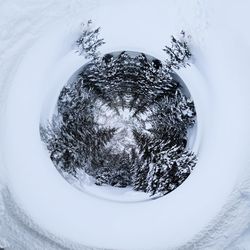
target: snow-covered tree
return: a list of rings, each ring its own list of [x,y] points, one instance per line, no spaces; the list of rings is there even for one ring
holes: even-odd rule
[[[82,24],[82,31],[80,37],[77,39],[76,44],[78,48],[78,52],[83,55],[84,55],[86,59],[97,59],[100,55],[100,51],[99,53],[98,48],[104,44],[104,39],[100,39],[99,36],[100,31],[100,27],[93,29],[92,21],[90,20],[86,23],[88,24]]]
[[[138,191],[147,192],[147,188],[148,184],[147,178],[149,170],[149,165],[144,161],[143,161],[139,163],[141,164],[136,164],[134,167],[134,171],[132,175],[132,186],[135,191]]]
[[[192,55],[188,46],[188,41],[187,43],[186,35],[184,31],[181,31],[181,35],[180,39],[178,39],[173,36],[171,38],[171,46],[165,46],[165,48],[163,50],[167,53],[168,57],[168,58],[166,61],[166,65],[169,70],[180,69],[181,67],[185,67],[190,64],[187,62],[189,61]]]
[[[196,164],[197,160],[197,158],[194,153],[193,153],[189,151],[185,151],[180,154],[179,155],[176,151],[173,155],[163,155],[161,162],[162,165],[164,170],[164,173],[159,181],[159,185],[158,188],[157,193],[161,195],[164,195],[172,191],[182,184],[185,180],[190,174]]]

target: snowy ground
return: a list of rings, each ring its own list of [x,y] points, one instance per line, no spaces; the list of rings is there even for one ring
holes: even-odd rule
[[[86,246],[111,249],[250,249],[250,205],[249,136],[250,120],[247,116],[250,107],[248,65],[250,37],[246,31],[249,21],[248,14],[250,7],[249,1],[202,1],[196,0],[184,1],[131,1],[99,1],[14,0],[0,2],[0,68],[1,134],[0,188],[2,195],[0,211],[0,245],[9,249],[92,249]],[[103,35],[108,43],[103,52],[127,49],[142,51],[162,59],[161,51],[170,34],[177,34],[182,28],[192,35],[195,58],[194,64],[189,70],[180,72],[181,77],[185,80],[195,101],[198,114],[199,129],[197,147],[200,159],[197,169],[180,188],[164,198],[153,201],[127,205],[107,202],[82,194],[66,183],[52,166],[39,142],[37,128],[42,114],[41,110],[47,110],[44,105],[51,93],[55,93],[68,77],[84,63],[72,51],[71,43],[76,35],[76,25],[90,17],[98,24],[103,26]],[[32,152],[29,158],[27,152]]]

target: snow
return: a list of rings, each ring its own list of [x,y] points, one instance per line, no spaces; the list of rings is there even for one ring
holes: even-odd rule
[[[1,188],[3,197],[0,208],[1,218],[0,245],[5,245],[12,249],[88,249],[87,246],[111,249],[222,249],[248,249],[250,216],[249,207],[250,174],[249,169],[249,130],[250,120],[247,115],[249,110],[249,88],[248,65],[250,36],[245,30],[248,20],[249,2],[244,0],[238,3],[231,1],[167,1],[116,1],[99,2],[98,8],[88,9],[98,3],[91,1],[33,1],[29,0],[19,1],[14,0],[10,2],[0,2],[0,27],[2,31],[0,36],[1,128],[0,150],[1,154]],[[141,202],[124,202],[104,199],[78,191],[65,181],[51,163],[39,137],[39,122],[47,117],[52,112],[60,89],[74,72],[84,63],[84,59],[73,52],[72,44],[77,35],[80,22],[87,20],[91,16],[95,24],[102,26],[102,35],[107,41],[101,53],[124,50],[141,51],[161,59],[165,58],[162,49],[170,36],[183,29],[192,36],[195,58],[194,65],[178,73],[187,85],[196,105],[197,113],[197,136],[193,146],[199,155],[199,161],[194,171],[186,181],[175,191],[160,199]]]
[[[78,171],[77,174],[77,178],[63,174],[63,175],[68,182],[76,188],[81,191],[85,192],[85,193],[98,198],[110,201],[120,202],[124,203],[139,202],[149,200],[152,198],[148,194],[141,192],[135,192],[131,187],[121,188],[117,187],[113,187],[108,185],[99,186],[95,185],[95,181],[94,178],[88,175],[83,171]]]

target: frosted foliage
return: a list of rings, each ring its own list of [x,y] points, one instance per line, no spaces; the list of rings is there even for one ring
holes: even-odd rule
[[[87,175],[94,177],[96,185],[109,185],[119,187],[131,187],[136,191],[148,192],[152,195],[165,195],[177,187],[188,177],[196,163],[196,156],[187,148],[188,132],[195,124],[196,113],[192,99],[184,94],[182,87],[175,73],[157,59],[141,53],[123,51],[123,52],[107,54],[99,58],[95,58],[81,69],[74,78],[75,80],[65,85],[60,94],[57,104],[57,110],[52,119],[47,126],[41,128],[41,135],[48,148],[52,160],[60,172],[65,171],[76,178],[80,178],[78,174],[84,170]]]

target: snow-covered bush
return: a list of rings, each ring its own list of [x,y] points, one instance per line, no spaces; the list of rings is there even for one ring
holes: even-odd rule
[[[57,168],[77,177],[77,172],[79,168],[89,175],[95,178],[97,185],[108,185],[120,187],[132,186],[134,190],[147,192],[153,195],[165,195],[177,187],[188,177],[196,163],[196,157],[187,147],[188,131],[195,123],[196,112],[193,101],[183,93],[182,86],[173,70],[185,66],[191,54],[185,41],[180,41],[172,37],[172,46],[165,49],[170,58],[165,65],[158,60],[141,53],[125,51],[107,54],[101,57],[97,51],[98,47],[104,43],[102,39],[98,39],[99,29],[91,30],[88,23],[77,43],[81,52],[88,58],[93,59],[89,63],[83,66],[73,82],[68,83],[62,90],[58,99],[56,111],[51,121],[46,125],[41,127],[41,136],[49,151],[51,159]]]

